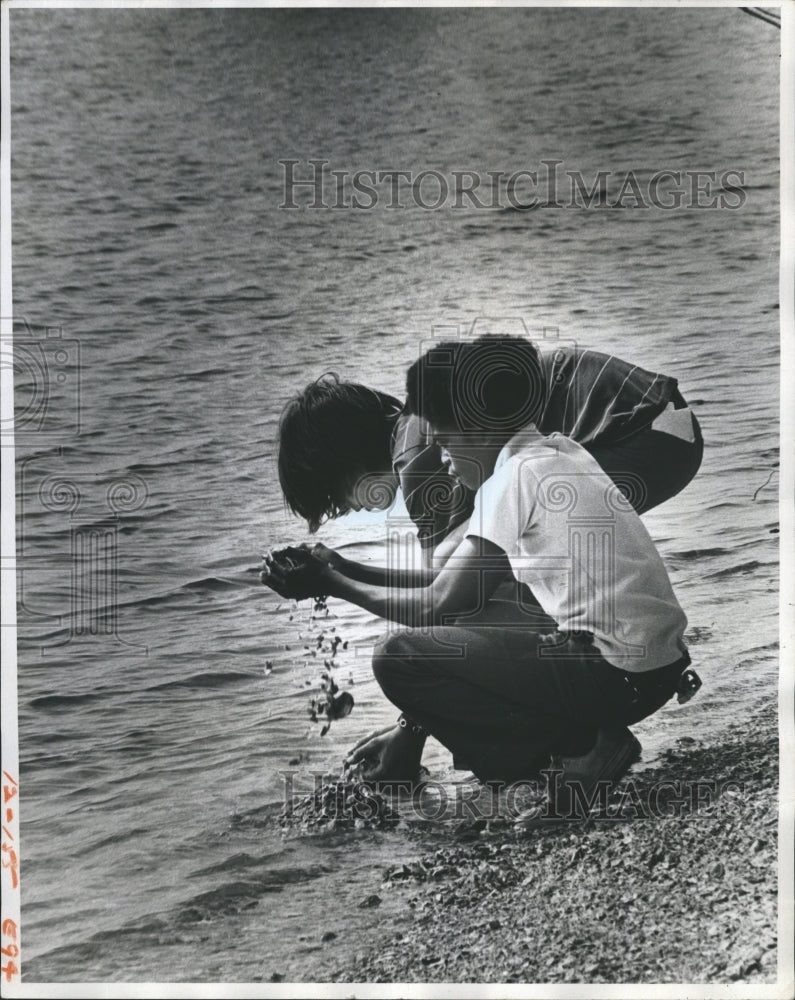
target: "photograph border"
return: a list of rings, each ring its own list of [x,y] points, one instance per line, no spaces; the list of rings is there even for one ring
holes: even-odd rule
[[[779,896],[778,983],[767,985],[735,984],[532,985],[343,983],[217,984],[22,983],[19,979],[1,985],[4,997],[312,997],[582,997],[673,998],[784,997],[793,995],[793,857],[791,847],[795,838],[795,720],[793,709],[795,682],[795,462],[792,444],[795,437],[795,233],[795,6],[791,0],[764,5],[782,12],[780,115],[780,274],[781,412],[779,434],[782,447],[779,493],[781,570],[779,604],[781,643],[779,685],[780,785],[779,798]],[[70,0],[1,0],[0,129],[2,133],[0,163],[0,337],[4,357],[13,351],[11,174],[9,145],[14,142],[11,97],[9,12],[22,9],[227,8],[283,7],[342,8],[458,7],[462,5],[436,0],[426,3],[333,3],[320,0],[300,4],[255,2],[166,2],[162,0]],[[2,449],[2,763],[4,785],[17,780],[19,769],[17,713],[15,464],[13,443]],[[4,934],[9,920],[21,927],[20,964],[24,958],[24,925],[21,921],[21,890],[12,885],[10,867],[2,868],[2,915]],[[653,5],[627,0],[549,3],[486,3],[476,1],[465,6],[556,7],[647,7]],[[13,426],[14,403],[13,365],[2,365],[2,427]],[[722,0],[653,3],[671,9],[727,7]],[[19,808],[3,829],[19,844]],[[24,805],[24,789],[13,789],[8,801]],[[24,843],[18,853],[24,860]]]

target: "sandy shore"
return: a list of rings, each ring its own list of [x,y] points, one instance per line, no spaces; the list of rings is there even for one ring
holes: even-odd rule
[[[334,982],[647,983],[771,983],[776,982],[778,769],[776,710],[772,700],[709,745],[685,738],[668,751],[661,766],[629,774],[601,818],[518,835],[511,827],[494,823],[486,830],[462,832],[443,849],[385,871],[383,883],[372,887],[378,898],[402,896],[406,914],[405,930],[391,934],[328,973]]]

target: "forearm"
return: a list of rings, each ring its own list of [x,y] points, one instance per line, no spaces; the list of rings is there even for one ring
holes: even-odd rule
[[[389,585],[382,583],[357,580],[337,570],[329,569],[323,576],[324,591],[330,596],[348,601],[379,617],[410,627],[430,624],[434,618],[431,588],[418,585],[412,587]]]
[[[337,572],[347,580],[383,588],[420,588],[428,586],[433,581],[435,573],[429,566],[405,567],[380,566],[361,563],[346,559],[336,568]]]
[[[481,608],[489,599],[497,583],[511,568],[504,551],[485,539],[467,537],[429,584],[410,587],[395,585],[393,576],[386,575],[389,585],[365,582],[351,578],[330,562],[323,563],[315,579],[317,592],[348,601],[379,617],[410,627],[425,627],[450,623],[457,616]]]
[[[413,567],[382,566],[362,563],[347,559],[335,554],[333,559],[329,559],[329,564],[338,572],[349,580],[380,587],[399,588],[422,588],[430,585],[466,535],[469,522],[465,522],[453,530],[435,549],[423,548],[421,554],[421,565]]]

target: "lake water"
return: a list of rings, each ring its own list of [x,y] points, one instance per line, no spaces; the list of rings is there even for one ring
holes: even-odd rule
[[[575,341],[677,376],[705,431],[703,468],[686,491],[646,517],[689,619],[693,659],[705,686],[690,705],[672,705],[637,727],[648,761],[680,735],[709,736],[776,688],[778,619],[778,83],[780,32],[733,9],[11,10],[14,328],[30,359],[18,365],[19,702],[24,974],[25,981],[268,981],[324,981],[336,960],[376,939],[401,917],[387,898],[376,920],[358,905],[386,866],[449,837],[449,828],[284,840],[274,820],[284,795],[280,771],[336,770],[348,746],[395,715],[370,676],[369,649],[384,626],[361,611],[334,601],[321,624],[258,585],[259,555],[267,545],[304,539],[302,524],[285,514],[275,471],[274,436],[287,397],[326,370],[400,394],[404,369],[438,330],[526,329],[542,342]],[[744,172],[739,208],[536,208],[419,207],[389,208],[384,185],[373,209],[282,209],[284,159],[306,180],[313,158],[336,170],[538,171],[550,159],[592,181],[601,169],[645,183],[658,170]],[[311,647],[319,623],[349,641],[335,673],[357,704],[324,738],[306,713],[321,670]],[[404,524],[397,509],[389,516],[355,515],[321,529],[321,539],[364,558],[385,558],[385,530]],[[449,757],[435,746],[425,755],[434,775],[449,775]],[[426,203],[435,199],[432,176],[421,190]],[[294,199],[306,206],[314,192],[303,186]],[[35,382],[46,354],[48,382]]]

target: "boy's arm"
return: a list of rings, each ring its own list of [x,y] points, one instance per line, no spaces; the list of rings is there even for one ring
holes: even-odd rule
[[[449,533],[432,552],[430,562],[433,567],[435,572],[439,572],[444,566],[461,543],[466,537],[469,530],[470,521],[469,519],[460,524]]]
[[[349,601],[378,616],[403,625],[416,627],[445,623],[448,619],[478,610],[487,602],[498,583],[511,568],[503,550],[489,541],[470,535],[462,541],[429,585],[411,588],[403,586],[381,586],[352,579],[327,564],[319,581],[325,594]]]
[[[312,554],[327,563],[340,574],[353,581],[384,587],[411,588],[429,586],[465,537],[469,526],[468,520],[454,529],[434,550],[426,549],[422,550],[422,566],[402,568],[367,564],[348,559],[321,543],[315,544],[311,550]]]
[[[422,566],[401,568],[366,564],[347,559],[321,543],[317,543],[311,550],[312,554],[327,564],[340,575],[352,581],[376,586],[392,588],[399,587],[411,588],[428,586],[434,580],[434,571],[425,559]]]

